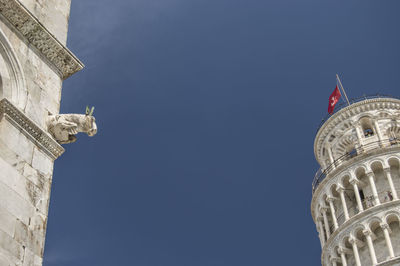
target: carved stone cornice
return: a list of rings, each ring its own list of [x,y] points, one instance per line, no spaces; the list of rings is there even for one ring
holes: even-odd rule
[[[8,22],[14,26],[16,30],[46,58],[53,64],[63,79],[65,79],[80,70],[84,67],[83,63],[73,55],[71,51],[62,44],[42,25],[34,15],[17,0],[0,0],[0,13]]]
[[[0,121],[2,116],[15,126],[20,129],[23,134],[28,138],[34,142],[39,148],[53,159],[57,158],[65,151],[63,147],[56,142],[48,133],[43,130],[11,103],[6,99],[2,99],[0,102]]]

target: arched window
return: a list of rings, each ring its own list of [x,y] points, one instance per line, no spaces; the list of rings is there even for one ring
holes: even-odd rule
[[[361,119],[360,118],[360,122],[364,136],[365,137],[370,137],[374,135],[374,131],[371,119],[369,117],[365,117]]]
[[[346,146],[346,152],[349,156],[351,158],[355,157],[356,155],[357,157],[357,150],[355,146],[355,144],[351,144],[351,145]]]

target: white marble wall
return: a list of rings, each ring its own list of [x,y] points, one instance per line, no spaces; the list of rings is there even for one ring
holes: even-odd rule
[[[20,0],[21,3],[42,23],[62,44],[66,44],[68,27],[69,14],[70,10],[71,0]]]
[[[42,265],[43,255],[54,159],[45,152],[42,146],[37,143],[34,136],[30,136],[20,127],[0,111],[0,266],[13,265]],[[0,44],[0,76],[3,81],[0,87],[0,96],[6,98],[24,114],[33,123],[45,131],[45,121],[49,113],[58,114],[60,104],[62,79],[53,66],[41,53],[34,49],[24,37],[16,31],[4,17],[0,16]],[[20,0],[59,41],[64,44],[66,42],[70,0]],[[16,60],[16,65],[10,67],[9,60],[10,53]],[[23,80],[16,85],[12,85],[16,76]],[[7,41],[8,45],[4,45]]]

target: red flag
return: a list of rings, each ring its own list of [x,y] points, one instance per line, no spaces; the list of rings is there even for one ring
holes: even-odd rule
[[[329,100],[328,113],[331,114],[333,113],[336,103],[338,102],[341,97],[341,95],[340,91],[337,86],[336,87],[332,94],[330,95]]]

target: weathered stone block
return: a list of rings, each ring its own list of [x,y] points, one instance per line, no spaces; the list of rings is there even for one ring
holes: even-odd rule
[[[21,244],[25,246],[25,248],[29,249],[35,254],[41,257],[43,256],[44,240],[44,232],[42,231],[31,230],[29,226],[22,222],[18,220],[17,220],[15,228],[14,240]]]
[[[52,173],[53,169],[53,161],[46,155],[37,148],[34,148],[33,155],[32,163],[32,167],[41,172],[41,174],[48,175]]]
[[[6,185],[12,189],[24,199],[38,209],[43,213],[47,213],[47,203],[49,196],[50,192],[44,184],[40,187],[36,185],[17,171],[17,170],[0,158],[0,169],[2,169],[1,178],[0,182],[2,182]],[[39,175],[38,171],[35,175]]]
[[[33,215],[36,210],[32,205],[32,204],[27,201],[18,194],[8,186],[1,182],[0,183],[0,208],[3,208],[26,224],[28,224],[30,219]],[[0,175],[0,181],[2,178]]]
[[[3,253],[5,255],[10,255],[15,258],[21,261],[22,261],[24,253],[23,247],[7,234],[4,232],[0,230],[0,249],[0,253]],[[2,252],[1,250],[5,251],[6,252]]]
[[[15,225],[17,218],[5,209],[1,207],[0,208],[0,230],[1,230],[6,233],[11,237],[14,237]]]
[[[5,144],[16,154],[27,162],[30,163],[32,159],[33,150],[35,145],[22,134],[20,130],[13,125],[4,117],[0,120],[0,141]]]

